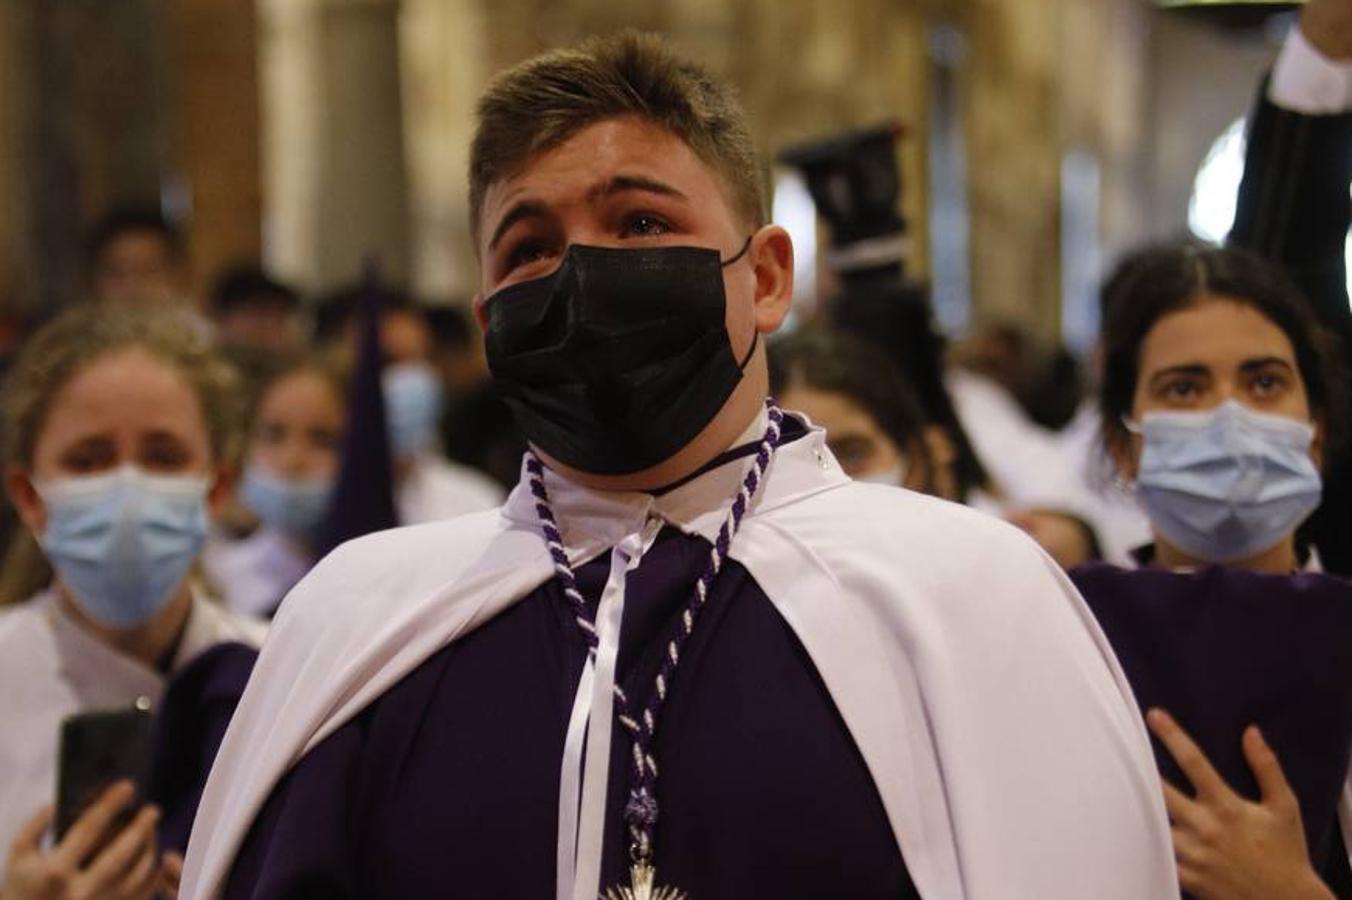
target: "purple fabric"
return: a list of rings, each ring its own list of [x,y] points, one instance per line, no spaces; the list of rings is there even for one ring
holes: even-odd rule
[[[1142,711],[1159,706],[1172,714],[1196,741],[1228,784],[1254,800],[1260,793],[1242,753],[1241,737],[1244,727],[1256,723],[1274,749],[1300,802],[1312,860],[1327,861],[1337,837],[1336,807],[1352,754],[1352,583],[1335,576],[1311,574],[1276,577],[1215,566],[1192,574],[1156,569],[1127,570],[1105,565],[1090,565],[1070,573],[1106,633],[1126,673]],[[1153,741],[1157,761],[1165,778],[1186,791],[1189,784],[1163,746]]]
[[[391,449],[387,429],[387,415],[382,384],[384,354],[381,345],[381,318],[384,305],[379,271],[373,260],[368,260],[365,267],[364,284],[359,309],[360,340],[356,369],[351,379],[347,400],[347,426],[343,437],[341,462],[330,508],[317,541],[317,558],[321,558],[345,541],[398,525]]]
[[[184,852],[206,781],[230,719],[233,715],[258,655],[254,648],[238,643],[223,643],[203,652],[170,680],[156,716],[150,784],[146,795],[163,810],[158,832],[161,847]]]
[[[546,898],[554,895],[559,770],[569,712],[588,648],[556,581],[552,579],[483,627],[433,656],[360,715],[313,750],[275,789],[247,838],[229,881],[226,897],[276,898],[302,895],[403,897]],[[876,789],[861,757],[802,645],[745,569],[729,561],[676,674],[655,744],[662,771],[656,865],[660,882],[682,888],[701,900],[916,897]],[[667,529],[630,578],[618,666],[618,681],[627,692],[645,697],[692,584],[707,560],[709,542]],[[627,883],[627,839],[622,818],[630,770],[628,733],[616,726],[610,772],[602,886]],[[593,611],[608,572],[608,555],[578,568],[578,583]]]

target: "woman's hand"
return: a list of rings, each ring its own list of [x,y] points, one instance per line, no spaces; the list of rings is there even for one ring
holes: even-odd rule
[[[28,821],[11,846],[0,895],[5,900],[149,900],[160,886],[161,868],[156,847],[155,827],[160,813],[152,807],[143,807],[128,825],[114,835],[107,834],[117,815],[131,802],[135,791],[128,782],[120,782],[109,789],[79,817],[56,847],[46,852],[41,847],[42,837],[52,820],[52,807],[43,808]]]
[[[1261,790],[1262,803],[1254,803],[1233,792],[1182,728],[1167,713],[1155,708],[1146,716],[1150,728],[1166,747],[1197,792],[1193,799],[1165,781],[1163,785],[1180,880],[1184,889],[1202,900],[1336,900],[1319,878],[1309,860],[1298,801],[1287,782],[1276,757],[1256,727],[1250,726],[1243,735],[1244,754]]]
[[[182,855],[173,851],[167,851],[162,858],[158,892],[157,896],[162,900],[177,900],[183,871],[184,859]]]

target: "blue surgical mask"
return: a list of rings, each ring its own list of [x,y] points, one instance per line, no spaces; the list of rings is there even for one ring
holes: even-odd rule
[[[1319,504],[1322,490],[1321,476],[1310,455],[1315,430],[1310,424],[1281,416],[1258,413],[1231,399],[1212,410],[1197,412],[1148,412],[1139,426],[1127,425],[1145,437],[1137,484],[1138,495],[1154,528],[1162,537],[1194,557],[1214,563],[1232,562],[1271,549],[1292,534]]]
[[[313,540],[327,515],[335,487],[335,479],[331,477],[303,479],[285,479],[277,476],[258,465],[249,465],[245,471],[240,490],[241,498],[264,524],[292,538],[303,541]]]
[[[427,363],[410,362],[391,365],[384,370],[382,379],[388,426],[392,452],[395,458],[408,457],[435,447],[444,399],[442,386],[435,370]]]
[[[93,620],[112,628],[133,628],[147,623],[168,604],[202,547],[207,533],[206,498],[209,487],[207,477],[152,475],[129,465],[107,474],[57,479],[34,484],[46,507],[47,523],[39,543],[76,604]]]

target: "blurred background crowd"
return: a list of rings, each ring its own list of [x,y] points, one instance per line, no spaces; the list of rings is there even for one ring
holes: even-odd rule
[[[253,628],[328,549],[362,533],[495,507],[518,480],[524,442],[492,384],[472,303],[480,279],[469,230],[465,173],[476,98],[493,73],[549,47],[630,26],[659,32],[738,86],[764,160],[774,219],[794,236],[795,311],[771,347],[772,389],[783,404],[828,427],[830,445],[847,473],[975,506],[1023,527],[1066,569],[1098,560],[1129,566],[1149,557],[1153,529],[1119,452],[1131,442],[1133,396],[1157,322],[1207,292],[1237,298],[1266,322],[1309,403],[1294,416],[1315,429],[1323,505],[1296,541],[1300,568],[1352,573],[1352,513],[1344,445],[1349,185],[1349,97],[1308,85],[1321,64],[1347,65],[1351,21],[1293,42],[1294,4],[1167,4],[1145,0],[672,0],[618,4],[593,0],[11,0],[0,6],[0,367],[9,372],[3,423],[11,502],[3,508],[0,604],[42,603],[55,565],[80,589],[78,517],[43,517],[93,506],[38,478],[59,425],[100,415],[141,428],[135,446],[70,446],[59,451],[62,472],[111,472],[161,505],[165,521],[211,515],[184,559],[195,585],[160,634],[135,630],[163,610],[118,625],[117,587],[92,575],[82,595],[101,641],[164,675],[216,642],[261,640]],[[120,683],[108,700],[163,692],[163,683],[105,660],[97,678]],[[49,771],[0,800],[25,817],[49,792]],[[47,705],[46,737],[63,714],[98,705],[80,690]],[[209,596],[225,611],[189,640],[182,622]],[[50,748],[17,763],[0,746],[0,771],[51,769]],[[1309,88],[1284,106],[1279,55]],[[196,452],[208,482],[173,485]]]
[[[877,338],[916,400],[929,438],[907,457],[954,460],[956,486],[934,491],[988,505],[1043,536],[1067,562],[1100,555],[1117,562],[1149,536],[1141,518],[1081,470],[1098,433],[1093,404],[1102,279],[1126,250],[1160,238],[1225,239],[1234,220],[1245,155],[1243,120],[1297,13],[1281,4],[1209,4],[1181,9],[1142,0],[1024,3],[1013,0],[856,0],[835,10],[809,1],[762,10],[755,2],[632,4],[401,0],[133,1],[120,2],[7,3],[0,18],[0,340],[6,360],[36,326],[72,305],[165,303],[200,314],[245,379],[254,463],[281,437],[273,406],[307,409],[317,462],[293,463],[293,474],[336,473],[344,423],[372,411],[348,407],[364,271],[378,295],[397,517],[416,522],[489,503],[516,480],[520,441],[488,382],[480,332],[468,309],[478,279],[466,218],[464,171],[475,98],[493,72],[542,49],[627,25],[654,29],[738,85],[765,159],[776,221],[792,230],[797,252],[797,295],[790,329],[840,323]],[[256,504],[282,506],[275,461],[239,469]],[[884,324],[850,298],[894,293],[908,312]],[[260,514],[240,499],[221,522],[226,536],[254,535]],[[818,345],[799,361],[847,351]],[[833,178],[855,194],[843,209]],[[841,254],[863,241],[865,257]]]

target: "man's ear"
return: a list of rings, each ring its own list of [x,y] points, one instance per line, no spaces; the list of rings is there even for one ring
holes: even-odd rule
[[[45,531],[46,517],[45,507],[33,484],[30,473],[21,466],[9,466],[5,474],[6,490],[11,503],[24,526],[34,535],[40,535]]]
[[[794,253],[791,239],[787,231],[780,226],[771,225],[761,228],[754,236],[748,252],[756,279],[756,290],[754,298],[754,310],[756,329],[763,334],[772,333],[778,329],[790,311],[793,296],[794,274]]]

